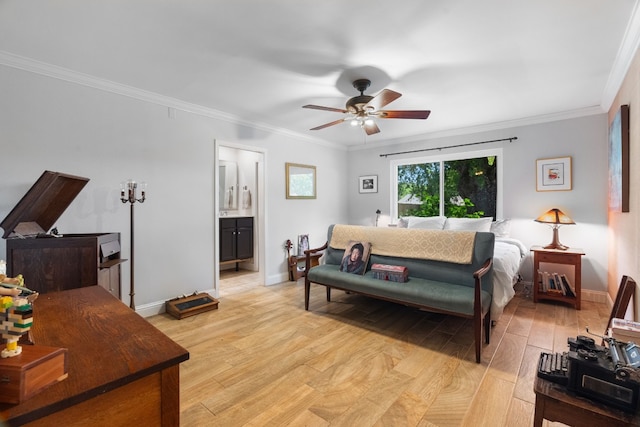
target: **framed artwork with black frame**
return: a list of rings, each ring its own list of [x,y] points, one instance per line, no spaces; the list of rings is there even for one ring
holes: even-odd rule
[[[369,175],[367,176],[359,176],[359,193],[378,193],[378,175]]]

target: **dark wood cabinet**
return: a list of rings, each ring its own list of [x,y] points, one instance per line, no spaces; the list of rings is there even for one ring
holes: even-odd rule
[[[220,218],[220,233],[219,260],[221,264],[235,262],[237,269],[239,262],[251,259],[254,255],[254,246],[253,217],[239,217],[235,218]]]
[[[6,241],[7,255],[7,274],[11,277],[20,274],[24,276],[26,286],[40,293],[44,293],[88,286],[99,285],[118,298],[121,296],[120,264],[126,260],[120,258],[120,233],[62,234],[50,230],[61,215],[87,183],[89,179],[72,175],[49,171],[45,171],[1,223]]]
[[[73,234],[56,237],[17,239],[7,239],[7,274],[11,277],[21,273],[25,278],[26,286],[40,293],[59,291],[87,286],[100,285],[119,299],[121,294],[120,265],[124,260],[120,256],[120,233],[104,233],[100,234]]]

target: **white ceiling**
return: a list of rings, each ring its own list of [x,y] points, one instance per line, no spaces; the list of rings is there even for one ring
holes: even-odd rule
[[[636,0],[408,0],[382,1],[312,0],[0,0],[0,63],[150,99],[161,104],[237,122],[344,145],[410,140],[419,135],[442,135],[466,128],[481,129],[531,121],[607,111],[637,45]],[[385,87],[404,94],[386,109],[430,109],[432,115],[426,120],[379,120],[380,134],[365,137],[364,131],[342,124],[314,132],[310,128],[341,118],[340,113],[302,109],[301,105],[314,104],[342,108],[349,97],[357,95],[350,82],[356,78],[371,78],[373,86],[365,93],[373,95]]]

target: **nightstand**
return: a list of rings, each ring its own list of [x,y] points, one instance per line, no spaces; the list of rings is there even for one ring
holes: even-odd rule
[[[586,254],[582,249],[570,248],[566,250],[546,249],[541,246],[534,246],[530,248],[533,253],[534,262],[533,271],[533,290],[534,302],[541,300],[550,300],[564,302],[572,305],[579,311],[581,307],[581,257]],[[549,273],[552,278],[554,273],[558,273],[560,277],[564,274],[575,296],[568,295],[560,290],[551,288],[547,292],[541,289],[542,282],[541,273]],[[550,286],[545,286],[546,290]]]

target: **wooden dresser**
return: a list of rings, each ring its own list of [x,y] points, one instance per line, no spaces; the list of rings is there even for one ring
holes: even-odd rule
[[[57,237],[48,232],[90,179],[46,170],[0,224],[4,230],[3,238],[7,239],[7,275],[12,277],[21,273],[25,278],[26,286],[40,293],[97,285],[101,286],[118,298],[121,294],[120,264],[126,260],[121,258],[120,233],[63,234]]]
[[[179,388],[179,364],[189,359],[189,353],[101,287],[93,286],[40,295],[34,304],[34,324],[32,330],[33,341],[38,345],[67,348],[68,377],[18,405],[0,404],[0,417],[10,425],[104,426],[134,425],[143,426],[176,426],[180,425]]]

